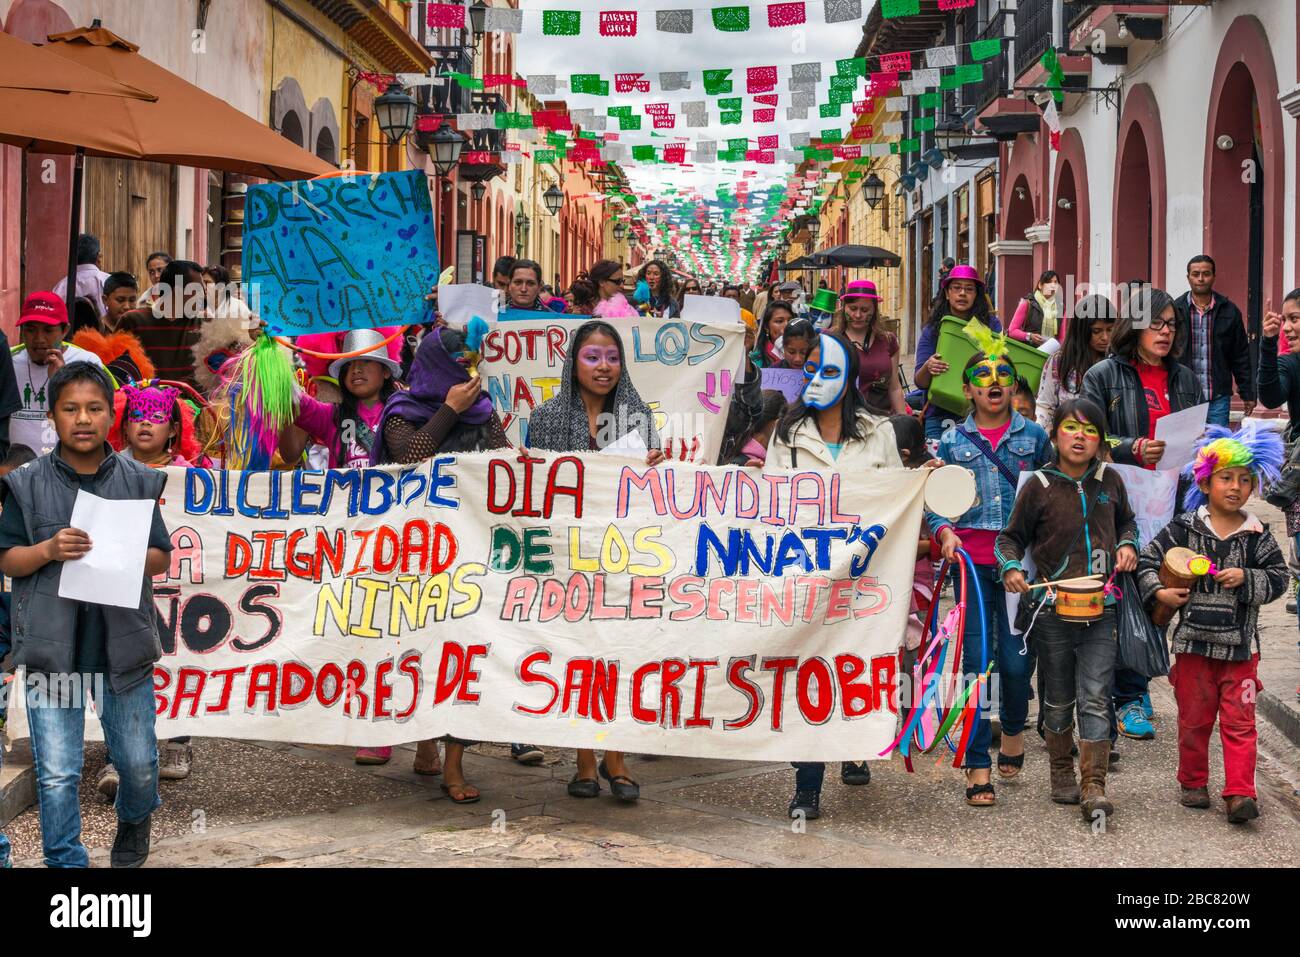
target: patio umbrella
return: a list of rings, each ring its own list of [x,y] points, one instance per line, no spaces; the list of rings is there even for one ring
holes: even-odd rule
[[[785,273],[789,271],[831,268],[827,266],[814,265],[811,257],[805,256],[779,266],[777,271]]]
[[[152,94],[117,82],[99,72],[68,62],[63,58],[54,59],[47,49],[27,42],[7,33],[0,32],[0,90],[40,91],[57,94],[78,93],[101,96],[112,96],[150,100],[157,99]]]
[[[138,54],[139,47],[97,26],[51,35],[43,50],[72,66],[78,66],[157,97],[154,101],[77,93],[61,94],[0,88],[0,141],[39,152],[75,154],[69,251],[69,312],[75,292],[75,251],[80,213],[85,154],[130,159],[243,173],[275,180],[310,178],[336,169],[236,108]]]
[[[868,245],[847,244],[833,247],[813,254],[811,258],[815,268],[831,268],[835,267],[868,268],[884,267],[895,268],[901,266],[901,257],[896,254],[882,248]]]

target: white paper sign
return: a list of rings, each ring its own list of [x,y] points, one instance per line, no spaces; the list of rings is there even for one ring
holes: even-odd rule
[[[78,491],[69,526],[84,531],[93,543],[90,551],[79,560],[63,562],[58,595],[67,599],[126,608],[139,607],[148,540],[155,503],[151,500],[107,500],[83,491]]]
[[[648,448],[640,432],[633,430],[613,442],[600,451],[605,454],[644,460],[648,454]]]
[[[1180,469],[1192,460],[1196,443],[1204,433],[1209,407],[1208,402],[1162,417],[1156,424],[1154,439],[1165,442],[1166,448],[1158,464],[1164,469]]]
[[[1061,349],[1061,342],[1055,338],[1048,338],[1037,346],[1038,350],[1045,353],[1049,357],[1053,355]]]
[[[735,326],[741,324],[740,305],[736,300],[724,297],[687,294],[682,305],[682,318],[697,322],[726,326]]]
[[[438,288],[438,308],[448,326],[458,330],[464,330],[471,319],[476,316],[488,321],[494,320],[497,313],[496,304],[497,290],[484,285],[472,283],[447,284]]]

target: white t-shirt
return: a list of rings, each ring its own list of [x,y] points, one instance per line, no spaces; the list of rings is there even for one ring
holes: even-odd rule
[[[38,456],[51,452],[58,440],[52,421],[46,415],[49,407],[46,389],[50,374],[49,366],[32,364],[26,348],[14,353],[12,358],[16,382],[23,408],[10,417],[10,444],[28,446]],[[104,368],[103,362],[97,355],[72,345],[66,345],[63,351],[65,363],[80,361],[92,362]]]

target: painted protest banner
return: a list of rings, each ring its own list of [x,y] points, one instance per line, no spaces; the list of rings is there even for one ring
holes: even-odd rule
[[[738,384],[744,349],[744,326],[722,327],[682,319],[622,318],[607,320],[620,334],[626,363],[624,370],[655,416],[655,425],[667,456],[674,459],[710,464],[717,461],[733,392]],[[592,317],[505,311],[486,336],[481,347],[480,375],[512,442],[527,446],[527,422],[534,409],[560,392],[568,345],[573,331]]]
[[[243,236],[243,283],[259,304],[258,311],[274,334],[290,336],[344,329],[422,323],[430,318],[425,297],[438,280],[439,261],[428,186],[423,172],[412,170],[392,173],[343,175],[307,181],[253,185],[248,189]]]
[[[603,455],[528,456],[512,453],[439,457],[418,466],[321,472],[218,472],[170,469],[162,510],[175,547],[169,571],[154,580],[164,653],[154,676],[160,738],[188,734],[357,746],[394,744],[449,734],[470,739],[722,758],[857,760],[883,751],[895,733],[897,650],[907,617],[926,473],[899,469],[858,477],[811,471],[755,472],[742,469],[658,467]]]

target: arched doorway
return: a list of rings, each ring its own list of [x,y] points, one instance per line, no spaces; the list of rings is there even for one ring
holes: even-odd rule
[[[1080,287],[1091,281],[1090,244],[1090,210],[1086,159],[1081,135],[1072,127],[1063,134],[1054,177],[1055,195],[1052,202],[1051,267],[1059,271],[1068,310],[1078,298]]]
[[[1237,17],[1225,35],[1216,66],[1207,118],[1204,183],[1203,248],[1216,262],[1216,290],[1232,299],[1242,310],[1252,340],[1258,336],[1266,298],[1273,297],[1275,308],[1284,289],[1285,149],[1275,65],[1266,34],[1255,17]]]
[[[1121,122],[1114,195],[1112,277],[1117,284],[1140,278],[1163,287],[1165,280],[1165,237],[1166,179],[1162,136],[1158,108],[1150,87],[1140,83],[1128,93]]]
[[[1004,319],[1004,325],[1008,326],[1020,298],[1030,293],[1034,289],[1033,257],[1027,249],[1025,254],[1004,255],[1002,259],[1002,275],[1000,279],[1000,314]],[[1033,196],[1027,176],[1021,175],[1015,179],[1009,192],[1004,220],[1003,239],[1013,243],[1026,243],[1026,230],[1033,225],[1035,218]]]

